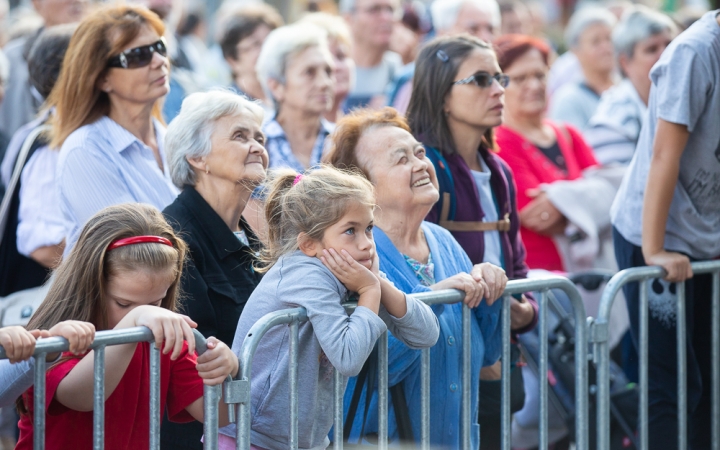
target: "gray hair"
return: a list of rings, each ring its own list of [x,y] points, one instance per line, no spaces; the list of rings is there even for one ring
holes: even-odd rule
[[[572,15],[565,32],[565,42],[568,49],[574,48],[578,45],[580,37],[586,29],[593,25],[600,24],[605,25],[612,29],[615,25],[617,21],[616,17],[606,8],[594,6],[588,6],[578,10]]]
[[[624,13],[621,19],[613,30],[612,39],[617,56],[625,55],[629,58],[633,58],[635,46],[640,42],[653,36],[667,31],[674,35],[677,31],[677,28],[673,21],[666,15],[641,5],[637,5]]]
[[[434,28],[438,31],[444,31],[450,29],[457,21],[460,9],[464,4],[469,4],[490,15],[492,23],[495,28],[499,28],[501,23],[501,17],[499,5],[496,0],[435,0],[430,7],[431,16]]]
[[[181,188],[187,185],[194,186],[196,182],[196,175],[187,159],[207,156],[212,150],[211,138],[216,122],[223,117],[244,113],[249,113],[261,125],[264,114],[262,107],[242,96],[225,89],[215,89],[207,92],[200,92],[191,94],[184,99],[179,113],[168,126],[165,141],[165,149],[172,181],[177,187]]]
[[[277,28],[269,34],[263,45],[256,64],[256,70],[259,81],[267,97],[275,100],[268,86],[268,80],[273,79],[284,85],[288,60],[308,48],[316,46],[327,51],[329,60],[331,58],[328,45],[327,32],[313,24],[305,22],[299,22],[294,24]]]

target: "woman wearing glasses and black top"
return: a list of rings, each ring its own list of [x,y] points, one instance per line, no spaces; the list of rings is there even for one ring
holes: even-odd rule
[[[514,182],[510,170],[495,154],[493,129],[502,123],[505,88],[508,84],[508,77],[502,74],[494,50],[487,44],[473,36],[441,37],[426,45],[418,56],[412,94],[407,113],[408,120],[414,136],[425,145],[429,159],[433,160],[440,187],[440,199],[425,219],[448,229],[464,249],[473,264],[488,262],[503,268],[509,279],[525,278],[528,270],[525,260],[525,249],[519,235],[519,223]],[[500,361],[493,366],[482,368],[481,375],[479,416],[481,427],[481,448],[497,448],[499,435]],[[537,305],[533,297],[523,295],[511,301],[511,328],[515,334],[528,331],[535,326],[537,319]],[[513,370],[513,410],[520,409],[524,397],[520,370]]]
[[[61,210],[69,225],[65,255],[71,250],[85,221],[104,207],[125,202],[139,202],[151,204],[161,210],[174,200],[178,192],[169,177],[163,147],[165,129],[160,117],[160,99],[168,93],[169,66],[165,44],[161,37],[164,32],[163,22],[146,8],[132,5],[100,8],[82,21],[72,37],[59,78],[48,100],[48,105],[55,108],[56,114],[52,122],[50,147],[61,148],[57,172]]]

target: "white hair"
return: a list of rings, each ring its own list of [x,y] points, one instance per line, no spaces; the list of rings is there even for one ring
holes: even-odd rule
[[[615,25],[617,21],[616,17],[606,8],[594,6],[586,6],[576,11],[571,17],[565,32],[565,40],[566,46],[570,49],[574,48],[578,45],[580,37],[587,28],[593,25],[600,24],[605,25],[612,29]]]
[[[332,59],[329,51],[327,33],[316,25],[306,22],[299,22],[294,24],[280,27],[272,31],[264,42],[256,64],[256,70],[259,81],[267,97],[275,100],[268,86],[268,80],[273,79],[284,85],[288,60],[299,53],[310,47],[318,47],[328,53],[328,58]]]
[[[677,28],[674,22],[666,15],[641,5],[636,5],[625,12],[613,31],[612,36],[613,45],[617,55],[625,55],[629,58],[633,58],[635,46],[640,42],[655,35],[665,32],[669,32],[673,35],[677,32]]]
[[[469,4],[490,15],[492,24],[496,28],[500,28],[501,18],[500,9],[496,0],[435,0],[431,5],[430,9],[433,25],[436,31],[441,32],[452,28],[457,21],[460,10],[463,5]]]
[[[167,157],[171,179],[176,186],[181,188],[187,185],[194,186],[196,182],[195,172],[187,159],[204,157],[211,153],[212,149],[211,137],[217,121],[223,117],[245,113],[253,117],[259,125],[263,122],[264,111],[262,107],[242,96],[225,89],[215,89],[210,91],[193,93],[186,97],[182,103],[181,110],[168,126],[164,146]]]

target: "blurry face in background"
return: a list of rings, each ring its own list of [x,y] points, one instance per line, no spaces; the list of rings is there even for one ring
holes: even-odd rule
[[[394,28],[389,50],[399,54],[402,58],[403,64],[408,64],[412,62],[416,59],[422,36],[421,34],[415,32],[400,22]]]
[[[499,32],[493,24],[492,17],[488,12],[480,10],[475,6],[471,4],[465,3],[460,8],[456,22],[451,28],[442,33],[442,35],[455,35],[467,33],[489,43],[492,42]]]
[[[539,51],[534,48],[519,57],[507,68],[505,73],[510,77],[510,82],[505,91],[505,106],[508,114],[516,116],[538,116],[544,113],[547,105],[546,92],[546,80],[548,69]]]
[[[312,46],[296,54],[288,59],[285,74],[285,80],[283,84],[275,80],[268,80],[268,85],[276,101],[280,104],[279,109],[290,108],[314,115],[321,115],[331,108],[335,93],[333,72],[334,66],[331,56],[327,48]]]
[[[350,56],[350,46],[337,39],[331,39],[329,43],[330,52],[334,60],[335,94],[336,98],[344,99],[351,90],[354,83],[353,79],[355,66],[354,60]]]
[[[523,34],[528,35],[532,33],[532,25],[530,21],[530,16],[527,10],[524,6],[518,6],[510,10],[502,13],[501,18],[501,34]]]
[[[172,12],[174,4],[174,0],[144,0],[144,4],[152,11],[156,13],[164,21]]]
[[[589,26],[581,33],[576,47],[573,50],[581,64],[584,71],[603,73],[611,72],[615,66],[615,62],[614,51],[611,36],[612,31],[610,27],[601,23],[596,23]]]
[[[236,59],[228,58],[227,61],[231,68],[232,72],[238,76],[255,76],[255,66],[263,44],[271,30],[267,25],[261,24],[251,34],[238,42],[236,46]]]
[[[400,0],[356,0],[354,11],[345,17],[351,29],[355,43],[367,45],[378,48],[389,48],[391,36],[395,25],[401,17]]]
[[[90,2],[87,0],[33,0],[32,3],[34,8],[43,19],[46,27],[80,21],[84,15]]]
[[[628,58],[624,55],[621,56],[620,61],[621,68],[627,77],[636,85],[636,89],[649,93],[651,82],[649,78],[649,73],[654,64],[658,61],[662,53],[671,41],[672,37],[669,30],[652,36],[640,41],[635,45],[632,58]]]

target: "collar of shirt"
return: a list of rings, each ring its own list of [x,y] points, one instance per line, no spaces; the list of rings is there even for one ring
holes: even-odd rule
[[[273,117],[263,125],[263,131],[266,137],[266,147],[269,157],[269,168],[289,167],[299,172],[304,172],[307,168],[302,165],[294,155],[282,126],[277,122],[276,117]],[[327,121],[322,116],[320,120],[321,124],[320,129],[312,151],[309,168],[319,163],[322,156],[326,137],[333,131],[334,125]]]
[[[183,203],[193,216],[200,227],[206,234],[210,238],[205,241],[216,253],[222,259],[230,255],[239,251],[245,247],[229,228],[219,215],[207,202],[195,188],[191,186],[185,186],[177,199]],[[241,219],[240,226],[245,232],[251,244],[257,243],[257,239],[253,232],[243,219]]]
[[[119,153],[121,153],[135,144],[141,147],[153,151],[147,145],[129,131],[107,116],[104,116],[96,122],[107,132],[107,139],[113,149]],[[164,151],[164,141],[166,133],[166,129],[157,119],[153,118],[152,121],[156,137],[156,141],[163,166],[163,173],[166,177],[170,177],[167,165],[166,158]]]

